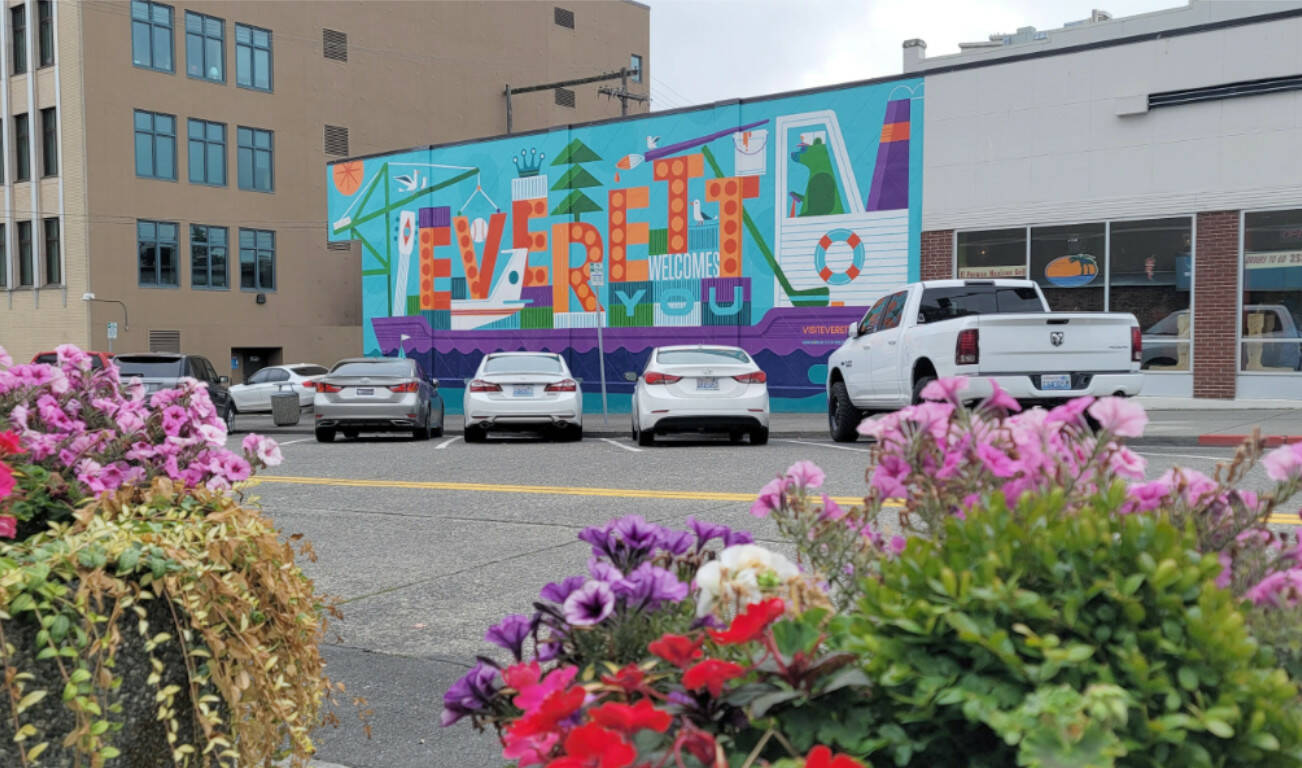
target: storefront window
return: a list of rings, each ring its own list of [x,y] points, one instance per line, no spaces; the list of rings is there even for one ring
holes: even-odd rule
[[[1302,208],[1284,211],[1246,213],[1244,224],[1242,335],[1242,368],[1245,372],[1280,373],[1302,370],[1302,292]]]
[[[1026,278],[1026,228],[972,232],[959,232],[957,236],[957,278],[962,279]]]
[[[1055,311],[1102,311],[1105,307],[1105,225],[1100,223],[1031,228],[1030,277],[1039,283],[1051,309]]]
[[[1143,330],[1143,349],[1142,368],[1151,371],[1190,371],[1192,322],[1190,310],[1192,264],[1192,224],[1189,218],[1111,222],[1108,276],[1110,311],[1134,314]]]

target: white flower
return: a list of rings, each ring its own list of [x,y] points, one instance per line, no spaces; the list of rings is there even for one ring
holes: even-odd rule
[[[784,585],[801,576],[798,567],[783,555],[753,544],[744,544],[725,548],[717,559],[704,564],[696,573],[695,582],[699,591],[697,611],[698,617],[708,614],[720,598],[736,604],[738,608],[762,600],[764,587],[760,586],[762,578],[768,588]]]

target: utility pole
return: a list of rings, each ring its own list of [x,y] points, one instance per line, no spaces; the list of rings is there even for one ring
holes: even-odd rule
[[[636,72],[622,67],[620,70],[587,77],[523,87],[514,89],[509,83],[505,87],[504,94],[506,98],[506,133],[511,135],[513,128],[512,96],[519,94],[613,80],[620,79],[622,84],[619,90],[601,88],[598,92],[621,98],[622,114],[627,115],[627,101],[631,100],[644,102],[649,101],[648,96],[627,92],[627,78]]]

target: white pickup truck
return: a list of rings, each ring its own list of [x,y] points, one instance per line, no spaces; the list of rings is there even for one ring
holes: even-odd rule
[[[827,378],[829,429],[835,441],[851,442],[857,439],[857,426],[866,413],[897,409],[919,401],[921,390],[933,379],[956,376],[973,377],[961,396],[974,401],[991,393],[991,379],[1020,402],[1052,402],[1085,395],[1138,395],[1142,384],[1142,347],[1140,327],[1134,315],[1119,313],[1053,313],[1036,283],[1026,280],[937,280],[910,284],[878,300],[849,332],[849,337],[829,358]]]

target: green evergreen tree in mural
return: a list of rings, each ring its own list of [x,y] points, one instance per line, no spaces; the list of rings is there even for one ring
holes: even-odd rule
[[[568,170],[551,186],[552,191],[569,191],[568,195],[551,211],[551,215],[572,215],[573,221],[579,222],[581,214],[602,211],[602,207],[591,199],[581,190],[585,188],[599,187],[603,184],[582,167],[582,163],[597,162],[603,159],[576,137],[553,161],[550,166],[569,165]]]

